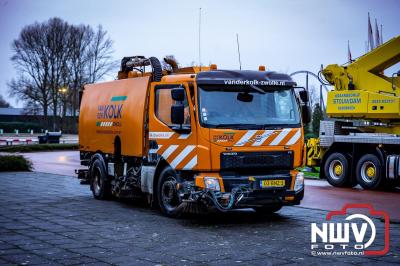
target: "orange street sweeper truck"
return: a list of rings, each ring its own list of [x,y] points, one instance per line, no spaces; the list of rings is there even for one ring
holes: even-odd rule
[[[111,197],[130,198],[145,197],[152,206],[158,206],[165,215],[174,217],[185,211],[202,211],[213,210],[224,211],[241,208],[253,208],[257,211],[275,212],[285,205],[299,204],[304,194],[304,176],[296,169],[305,163],[305,149],[302,125],[310,120],[307,91],[297,86],[288,75],[267,71],[261,65],[258,71],[217,70],[217,65],[179,68],[174,60],[164,59],[170,65],[169,70],[162,70],[159,60],[153,57],[134,56],[123,58],[117,80],[108,82],[86,85],[81,95],[79,126],[80,163],[88,168],[76,171],[83,184],[88,183],[96,200]]]

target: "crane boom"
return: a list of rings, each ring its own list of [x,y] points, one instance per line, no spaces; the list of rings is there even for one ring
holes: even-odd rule
[[[340,66],[336,64],[328,65],[322,72],[325,79],[336,88],[328,93],[327,111],[327,115],[333,118],[360,119],[384,122],[392,122],[400,119],[400,78],[395,76],[388,77],[383,74],[384,70],[392,66],[400,61],[400,36],[397,36],[377,48],[345,66]]]
[[[334,90],[328,92],[327,106],[326,110],[330,119],[320,121],[319,138],[310,138],[307,143],[307,166],[320,166],[320,178],[326,178],[331,185],[338,187],[351,187],[359,184],[365,189],[376,189],[384,187],[395,187],[400,185],[400,71],[390,76],[384,76],[384,70],[400,62],[400,35],[343,67],[336,64],[329,65],[321,71],[326,80],[334,86]]]

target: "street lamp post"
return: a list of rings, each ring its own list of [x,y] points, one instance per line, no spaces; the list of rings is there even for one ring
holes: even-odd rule
[[[59,88],[58,92],[62,95],[62,101],[63,105],[62,103],[61,118],[61,126],[64,126],[64,118],[66,111],[66,96],[68,92],[68,88],[65,86],[60,88]],[[61,132],[61,129],[60,130]]]

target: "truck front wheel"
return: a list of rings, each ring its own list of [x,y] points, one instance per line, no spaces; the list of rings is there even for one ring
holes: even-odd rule
[[[103,162],[103,161],[98,158],[96,158],[93,162],[90,169],[90,185],[94,198],[101,200],[106,199],[110,196],[111,192],[110,183],[108,179],[107,178],[105,166]]]
[[[327,180],[332,186],[339,187],[343,187],[347,186],[350,182],[349,177],[349,163],[347,157],[343,154],[338,152],[334,152],[336,153],[333,153],[328,157],[324,166],[324,170]]]
[[[365,189],[372,189],[370,190],[376,189],[380,186],[383,180],[382,171],[382,166],[380,161],[376,155],[372,154],[366,154],[360,158],[357,164],[356,173],[357,180],[360,185]]]
[[[175,172],[170,167],[166,167],[161,173],[158,181],[157,192],[159,206],[163,214],[169,217],[178,217],[182,212],[182,203],[179,197],[177,189],[177,178]]]

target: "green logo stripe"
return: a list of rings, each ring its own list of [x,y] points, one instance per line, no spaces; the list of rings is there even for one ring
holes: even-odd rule
[[[127,96],[113,96],[111,99],[112,103],[114,101],[125,101],[127,98]]]

